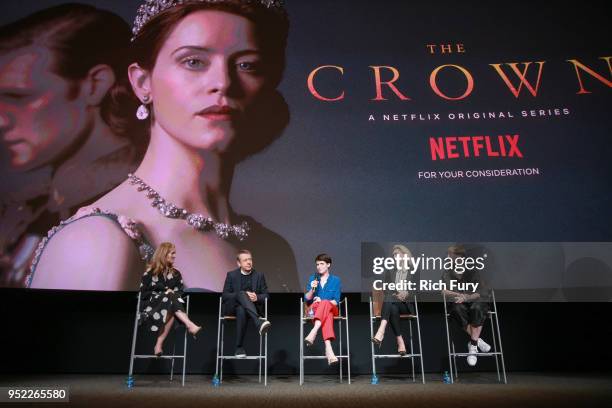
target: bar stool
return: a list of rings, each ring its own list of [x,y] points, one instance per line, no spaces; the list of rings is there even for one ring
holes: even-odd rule
[[[409,332],[410,352],[403,356],[398,354],[377,354],[375,350],[374,343],[370,342],[371,346],[372,366],[372,376],[377,376],[376,365],[376,359],[410,359],[412,368],[412,378],[414,383],[416,381],[415,372],[415,364],[414,359],[418,358],[420,362],[422,383],[425,384],[424,370],[424,366],[422,354],[422,347],[419,315],[417,298],[415,293],[414,298],[415,314],[400,314],[400,320],[407,320],[409,323]],[[370,338],[374,337],[374,323],[381,318],[381,313],[384,295],[382,291],[374,291],[372,295],[369,299],[370,319]],[[418,353],[415,353],[413,342],[413,321],[416,321],[416,325],[418,341]]]
[[[223,364],[224,360],[258,360],[259,364],[258,375],[258,382],[261,383],[262,379],[262,363],[263,361],[264,375],[264,386],[267,386],[267,367],[268,333],[259,336],[259,354],[243,357],[237,357],[233,355],[224,355],[224,343],[225,321],[236,321],[236,316],[226,316],[222,314],[222,296],[219,299],[218,324],[217,346],[216,359],[216,365],[215,376],[219,379],[219,383],[222,383],[223,377]],[[260,320],[267,320],[268,316],[267,297],[264,302],[264,317],[260,317]]]
[[[348,320],[348,299],[345,297],[338,306],[339,315],[334,317],[334,321],[338,323],[339,352],[336,356],[339,360],[339,374],[340,382],[343,383],[343,359],[346,360],[348,384],[351,384],[350,359],[350,346]],[[307,315],[307,307],[302,297],[301,296],[299,301],[300,311],[300,384],[303,385],[304,381],[304,360],[324,359],[328,358],[324,355],[304,355],[304,326],[308,321],[313,321],[314,317]],[[346,354],[342,354],[343,350],[343,341],[342,328],[343,324],[345,325],[346,335]],[[344,306],[344,313],[342,313],[342,303]]]
[[[185,327],[183,338],[183,354],[175,354],[176,350],[176,343],[174,341],[172,355],[163,355],[158,357],[153,354],[135,354],[136,343],[137,339],[139,322],[142,314],[140,311],[141,297],[141,292],[139,292],[137,298],[136,312],[134,322],[133,336],[132,343],[130,360],[128,378],[128,387],[132,387],[134,383],[133,374],[134,359],[158,359],[171,360],[170,382],[173,380],[174,368],[174,363],[175,359],[182,359],[183,364],[182,369],[182,376],[181,385],[185,386],[185,373],[187,349],[187,330]],[[189,314],[190,297],[188,293],[182,296],[186,301],[186,307],[185,311],[188,316]]]
[[[496,304],[495,295],[493,289],[490,290],[493,310],[488,312],[493,340],[493,351],[485,353],[480,351],[475,355],[478,357],[495,357],[496,366],[498,381],[502,382],[502,374],[503,376],[503,383],[507,385],[507,380],[503,350],[500,331],[498,314]],[[468,357],[471,353],[460,353],[456,352],[454,342],[450,337],[450,331],[449,324],[450,314],[447,309],[446,297],[443,292],[443,298],[447,339],[451,385],[459,377],[457,368],[456,357]],[[501,363],[501,374],[500,371],[500,361]]]

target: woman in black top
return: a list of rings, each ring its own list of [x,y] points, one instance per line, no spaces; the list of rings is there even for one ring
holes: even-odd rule
[[[184,287],[182,277],[179,271],[173,267],[176,256],[176,249],[173,243],[164,242],[157,249],[142,278],[142,282],[140,286],[142,310],[142,317],[151,331],[159,333],[154,350],[155,356],[161,356],[163,343],[173,325],[175,316],[185,325],[190,334],[195,336],[202,328],[191,321],[184,310],[182,296]]]
[[[378,330],[372,340],[376,345],[381,346],[388,322],[390,324],[398,346],[398,352],[401,356],[406,354],[406,348],[404,340],[400,330],[400,314],[413,314],[411,306],[408,302],[409,294],[407,291],[385,291],[383,304],[381,312],[381,323]],[[405,268],[393,270],[389,271],[385,274],[384,281],[387,283],[398,283],[403,280],[411,280],[411,271]],[[393,248],[393,258],[398,256],[403,259],[404,255],[411,259],[412,255],[409,249],[402,245],[395,245]]]

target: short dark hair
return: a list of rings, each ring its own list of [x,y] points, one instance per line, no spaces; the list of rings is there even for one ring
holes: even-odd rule
[[[240,260],[240,255],[244,254],[248,254],[252,256],[252,254],[249,250],[245,249],[242,249],[237,252],[236,260]]]
[[[331,258],[328,254],[324,253],[322,253],[316,256],[318,257],[315,258],[315,262],[319,262],[320,261],[330,264],[332,263],[332,259]]]
[[[4,26],[0,27],[0,55],[5,54],[17,49],[34,45],[38,45],[49,49],[53,56],[52,71],[73,84],[67,98],[75,98],[78,81],[84,79],[92,67],[101,64],[108,65],[113,71],[116,79],[114,84],[100,104],[100,111],[102,118],[115,134],[130,139],[136,146],[138,138],[144,131],[144,125],[135,120],[126,118],[125,111],[134,112],[139,104],[133,100],[131,87],[127,75],[127,52],[129,48],[131,32],[130,27],[121,17],[112,12],[83,4],[69,3],[41,10]]]

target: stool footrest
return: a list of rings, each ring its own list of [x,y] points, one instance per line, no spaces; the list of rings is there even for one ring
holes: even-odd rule
[[[403,355],[395,354],[384,355],[380,354],[374,354],[374,358],[408,358],[421,357],[421,354],[406,354],[402,356]]]
[[[301,358],[306,359],[327,359],[327,357],[325,356],[309,356],[305,355]],[[336,355],[337,358],[348,358],[348,356],[346,355]]]
[[[477,353],[469,353],[465,352],[467,353],[450,353],[451,356],[462,357],[466,357],[472,355],[479,357],[486,357],[491,356],[502,355],[502,353],[500,352],[494,352],[482,353],[480,352],[476,354]]]

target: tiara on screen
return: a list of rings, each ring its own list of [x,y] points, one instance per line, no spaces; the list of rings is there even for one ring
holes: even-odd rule
[[[250,5],[263,7],[280,15],[285,15],[284,0],[146,0],[138,7],[132,30],[131,42],[137,37],[143,27],[152,19],[159,14],[176,6],[184,4],[192,4],[205,3],[213,5],[218,4]]]

